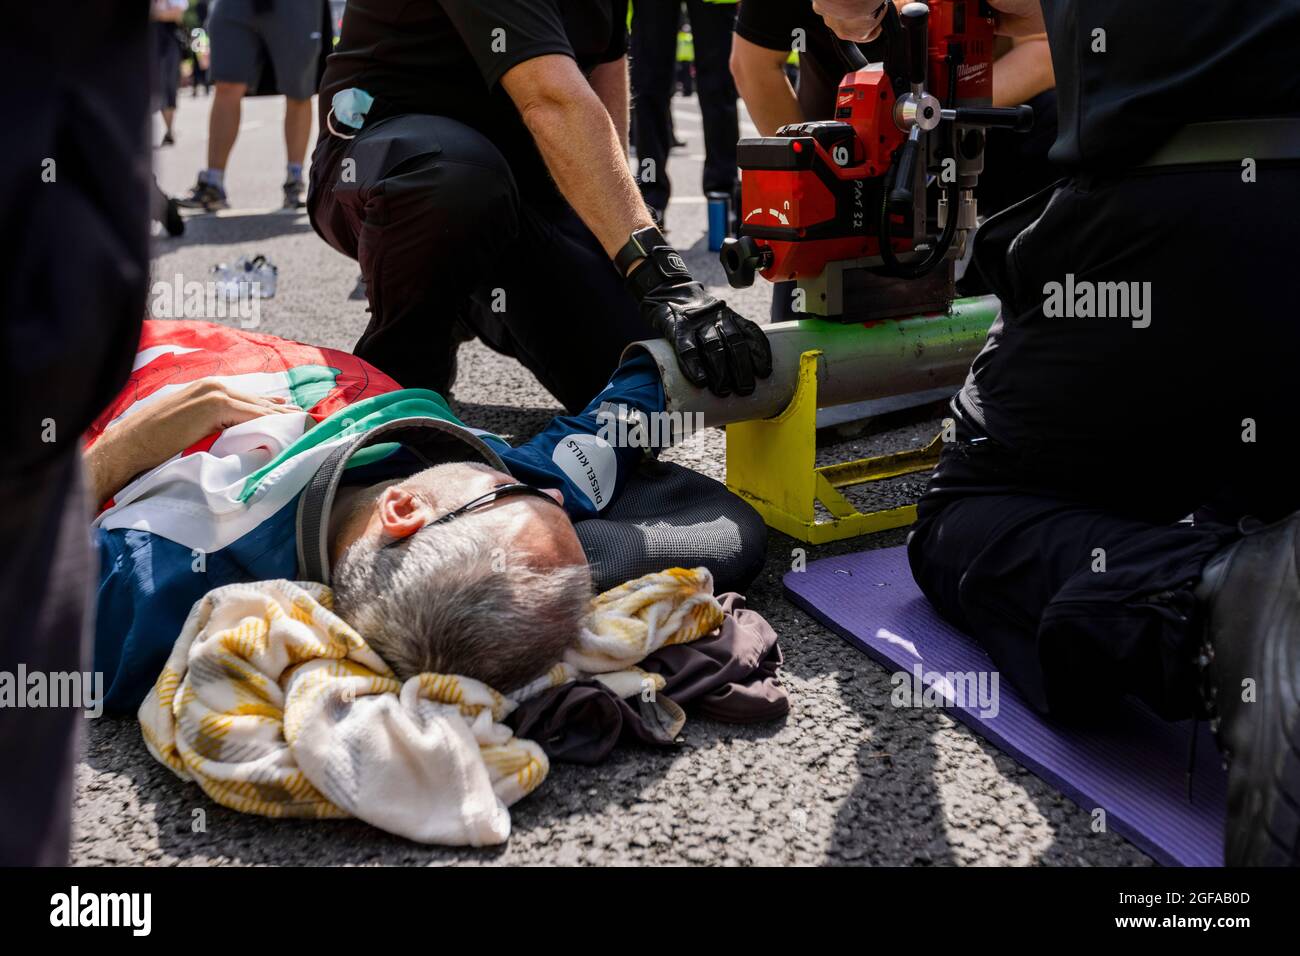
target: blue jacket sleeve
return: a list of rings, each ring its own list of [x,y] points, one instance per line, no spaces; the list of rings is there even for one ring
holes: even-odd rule
[[[513,477],[541,487],[558,487],[564,492],[566,509],[574,521],[598,515],[617,497],[636,465],[646,454],[668,446],[673,440],[673,424],[665,414],[663,388],[653,361],[648,355],[641,355],[619,366],[606,386],[579,415],[557,417],[538,435],[518,447],[499,451]]]

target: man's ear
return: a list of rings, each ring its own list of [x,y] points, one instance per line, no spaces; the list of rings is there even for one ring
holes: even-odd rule
[[[387,488],[381,493],[377,502],[377,513],[384,533],[392,538],[403,539],[419,531],[427,525],[433,516],[431,511],[420,499],[399,485],[394,485]]]

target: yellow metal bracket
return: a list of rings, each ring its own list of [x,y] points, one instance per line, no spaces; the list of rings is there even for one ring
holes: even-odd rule
[[[726,485],[756,508],[769,526],[808,543],[819,544],[905,526],[916,520],[916,506],[910,505],[863,513],[858,511],[839,489],[926,470],[936,465],[942,445],[940,435],[923,448],[822,466],[815,465],[816,446],[817,370],[823,353],[818,349],[801,353],[796,391],[789,405],[775,418],[727,425]],[[819,518],[815,503],[820,502],[830,517]]]

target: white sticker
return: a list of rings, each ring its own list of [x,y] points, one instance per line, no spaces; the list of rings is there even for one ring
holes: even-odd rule
[[[582,491],[597,510],[601,510],[607,504],[617,476],[617,461],[614,449],[604,440],[590,434],[573,434],[562,440],[553,451],[552,460],[577,487]]]

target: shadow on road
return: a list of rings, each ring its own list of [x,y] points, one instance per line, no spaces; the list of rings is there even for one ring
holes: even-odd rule
[[[1117,835],[1092,833],[1090,815],[972,730],[936,710],[892,705],[890,672],[784,600],[780,580],[791,567],[787,555],[796,547],[806,548],[808,562],[837,555],[902,545],[906,539],[906,528],[868,537],[820,546],[807,545],[772,531],[767,566],[751,591],[751,607],[768,614],[773,601],[785,602],[787,616],[798,619],[800,633],[816,630],[829,639],[811,653],[787,654],[783,672],[806,679],[834,676],[843,705],[859,717],[868,731],[856,757],[856,782],[840,804],[825,862],[879,865],[953,865],[965,862],[954,843],[969,835],[976,847],[989,846],[1005,851],[1034,830],[1023,821],[1025,804],[1014,791],[1021,791],[1047,823],[1051,843],[1036,845],[1024,860],[998,859],[978,862],[1033,862],[1046,865],[1149,865],[1149,859]],[[941,765],[934,737],[940,732],[968,737],[997,766],[996,793],[988,794],[989,775],[981,773],[979,781],[964,781],[951,756]],[[938,786],[972,787],[971,795],[948,796],[947,806],[960,812],[972,796],[984,801],[1015,795],[1020,806],[994,816],[967,813],[958,829],[947,819]],[[991,838],[985,829],[990,825],[1003,832]],[[800,700],[792,694],[793,707],[797,710]]]
[[[192,245],[246,245],[277,237],[313,231],[305,212],[266,210],[231,211],[218,214],[197,214],[185,216],[185,232],[177,237],[161,235],[154,238],[154,256]]]
[[[517,406],[459,401],[454,395],[448,399],[453,412],[468,425],[490,431],[514,445],[526,441],[543,430],[556,416],[564,414],[564,409],[557,404],[554,408],[522,408]]]

